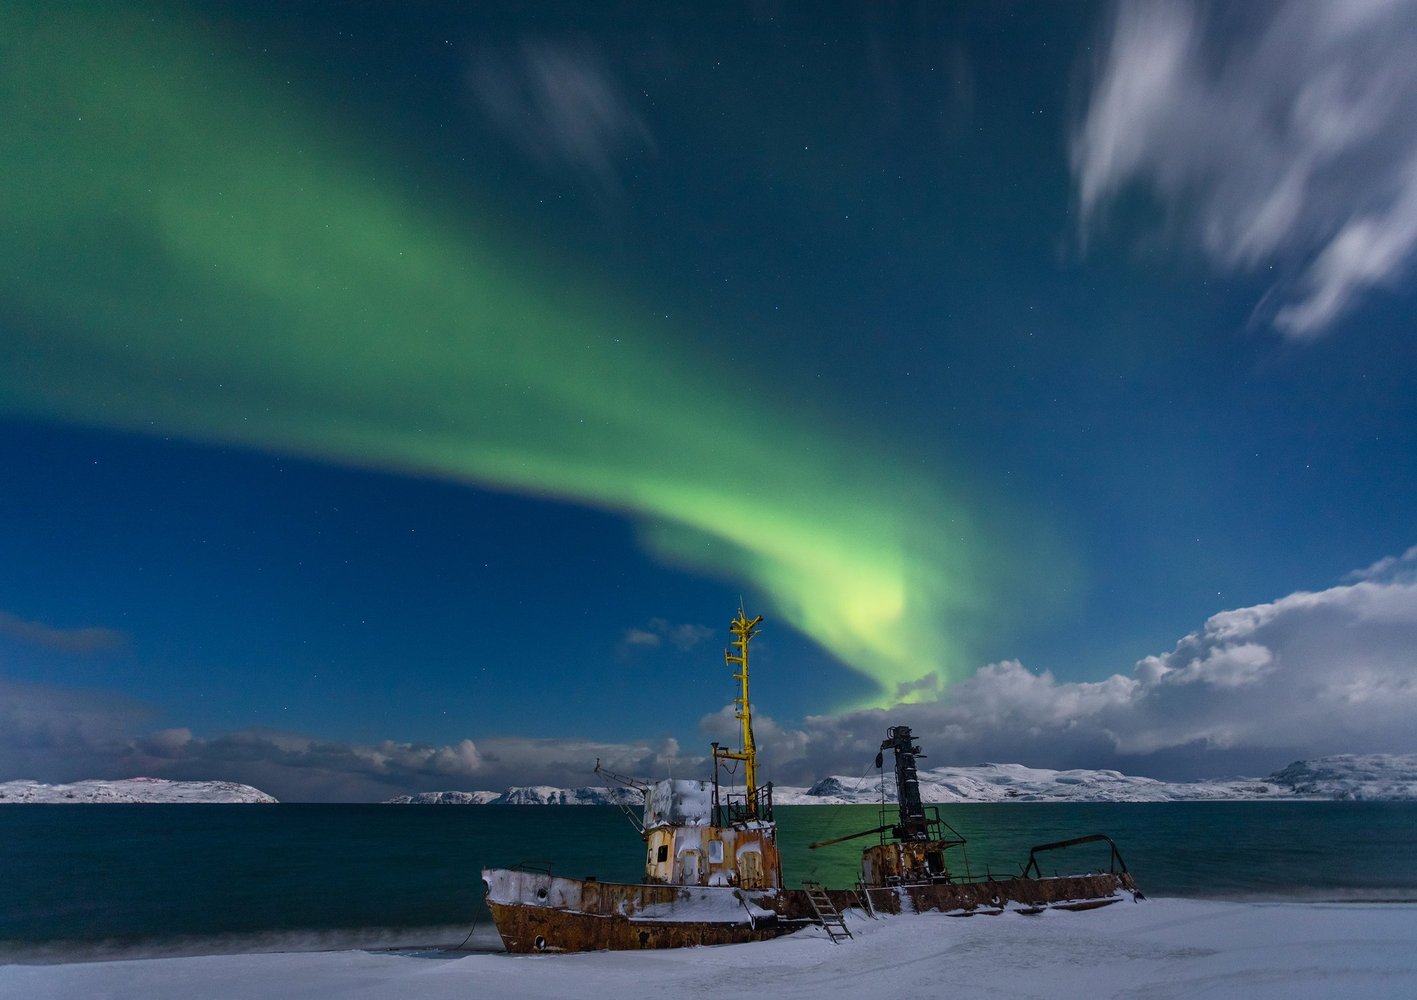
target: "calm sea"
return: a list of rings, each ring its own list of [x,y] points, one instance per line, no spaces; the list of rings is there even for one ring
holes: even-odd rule
[[[0,962],[301,948],[457,946],[498,947],[482,901],[480,868],[542,861],[561,874],[634,881],[642,868],[640,837],[616,807],[424,807],[368,805],[15,805],[0,807]],[[1016,874],[1031,845],[1098,831],[1110,834],[1146,894],[1222,898],[1329,900],[1417,900],[1417,803],[1265,803],[1009,804],[944,806],[941,814],[968,840],[967,859],[973,873]],[[882,822],[876,806],[778,808],[787,884],[808,878],[842,886],[855,883],[863,838],[812,852],[809,842],[873,827]],[[1071,860],[1051,854],[1059,871],[1105,866],[1106,856],[1085,849]],[[961,871],[966,856],[955,855],[952,866]]]

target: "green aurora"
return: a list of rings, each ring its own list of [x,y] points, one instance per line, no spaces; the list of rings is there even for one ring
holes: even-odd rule
[[[646,545],[662,559],[757,587],[781,616],[877,685],[877,704],[912,698],[910,685],[934,671],[944,680],[973,665],[965,626],[987,604],[980,576],[990,550],[960,504],[922,473],[857,437],[801,418],[742,373],[751,357],[693,358],[689,339],[650,321],[647,308],[583,279],[568,280],[506,235],[493,215],[462,203],[450,212],[314,106],[291,96],[296,88],[231,55],[202,27],[132,14],[7,4],[0,14],[3,131],[0,178],[5,234],[0,246],[7,355],[0,358],[0,407],[13,414],[237,445],[559,498],[624,512],[640,524]]]

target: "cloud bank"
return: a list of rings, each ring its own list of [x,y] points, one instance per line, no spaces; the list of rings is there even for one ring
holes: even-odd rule
[[[1071,161],[1086,226],[1131,184],[1149,189],[1220,270],[1253,272],[1271,268],[1282,276],[1260,308],[1277,329],[1296,340],[1317,337],[1371,289],[1393,285],[1409,271],[1417,244],[1417,64],[1410,56],[1417,43],[1417,5],[1409,0],[1371,0],[1343,3],[1259,3],[1210,7],[1182,0],[1118,4],[1084,116],[1072,135]]]
[[[145,706],[114,699],[111,695],[0,680],[0,779],[29,778],[52,783],[94,778],[161,777],[178,780],[233,780],[254,785],[284,801],[371,801],[416,791],[502,789],[514,784],[597,785],[602,781],[592,772],[597,758],[616,771],[638,775],[703,773],[705,755],[685,756],[674,739],[612,744],[583,739],[517,738],[464,739],[445,745],[387,740],[365,745],[266,729],[247,729],[203,738],[184,727],[147,730],[154,713]]]
[[[1299,591],[1272,602],[1216,613],[1167,652],[1143,657],[1132,670],[1095,681],[1063,681],[1013,660],[987,664],[933,700],[782,724],[760,710],[753,718],[767,773],[778,783],[806,783],[830,773],[858,775],[873,758],[888,725],[910,724],[934,763],[1014,762],[1043,767],[1111,767],[1164,779],[1267,773],[1297,758],[1348,752],[1417,753],[1417,546],[1400,556],[1385,558],[1325,591]],[[464,739],[445,746],[387,740],[367,746],[258,729],[202,738],[183,728],[144,732],[150,711],[99,694],[0,682],[0,777],[55,781],[147,775],[183,779],[223,779],[247,782],[286,800],[375,800],[413,791],[498,789],[523,784],[597,785],[592,769],[597,757],[616,772],[653,777],[709,774],[706,752],[684,753],[674,738],[604,742],[573,738]],[[739,732],[731,704],[701,720],[704,750],[710,738],[733,744]]]

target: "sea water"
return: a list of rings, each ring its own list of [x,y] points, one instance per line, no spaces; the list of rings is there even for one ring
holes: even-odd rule
[[[0,807],[0,962],[253,950],[389,946],[497,946],[482,899],[480,868],[528,863],[570,876],[634,882],[643,870],[642,841],[626,815],[615,807],[557,806],[214,805],[11,805]],[[1092,833],[1110,834],[1142,890],[1150,895],[1299,900],[1417,900],[1417,803],[1269,802],[1192,802],[1125,804],[1010,803],[940,806],[941,816],[968,842],[947,858],[955,872],[1006,876],[1018,873],[1032,846]],[[860,848],[878,840],[874,834],[813,850],[811,843],[878,827],[893,817],[873,806],[797,806],[776,810],[787,885],[806,878],[845,887],[858,879]],[[1105,843],[1040,855],[1043,873],[1105,869],[1110,861]]]

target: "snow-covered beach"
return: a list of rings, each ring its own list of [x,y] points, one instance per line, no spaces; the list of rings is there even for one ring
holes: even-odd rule
[[[929,913],[872,920],[857,912],[848,916],[854,939],[834,945],[816,928],[765,943],[671,951],[530,956],[445,952],[299,952],[0,967],[0,997],[30,1000],[71,1000],[86,997],[132,1000],[388,998],[598,998],[645,994],[783,998],[976,995],[994,998],[1073,997],[1103,998],[1238,997],[1254,1000],[1361,996],[1370,1000],[1417,997],[1417,904],[1278,904],[1162,899],[1120,904],[1096,912],[961,918]]]

